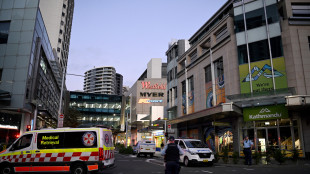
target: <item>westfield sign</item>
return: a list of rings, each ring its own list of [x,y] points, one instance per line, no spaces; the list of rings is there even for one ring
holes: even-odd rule
[[[159,85],[158,83],[150,85],[152,84],[149,82],[141,82],[142,86],[142,89],[153,89],[166,90],[166,84],[161,84]]]

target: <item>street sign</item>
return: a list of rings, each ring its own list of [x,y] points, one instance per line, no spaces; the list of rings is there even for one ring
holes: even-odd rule
[[[167,128],[168,126],[168,129],[171,129],[171,124],[168,124]]]
[[[62,119],[64,118],[64,115],[62,114],[61,113],[59,117]]]

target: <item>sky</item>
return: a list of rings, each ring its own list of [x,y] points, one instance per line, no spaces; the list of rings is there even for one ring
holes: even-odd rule
[[[131,87],[145,70],[151,58],[162,58],[162,62],[167,62],[167,58],[165,54],[168,48],[168,44],[173,39],[189,39],[216,12],[228,0],[75,0],[73,20],[71,35],[67,74],[84,75],[85,72],[96,67],[111,66],[115,67],[116,72],[123,75],[123,86],[127,86]],[[84,77],[79,76],[67,75],[66,81],[68,91],[83,90]]]

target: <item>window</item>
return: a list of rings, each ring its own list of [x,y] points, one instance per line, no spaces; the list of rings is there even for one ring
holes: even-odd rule
[[[197,59],[197,50],[194,51],[189,55],[191,59],[191,63],[192,62]]]
[[[181,84],[182,86],[182,96],[186,94],[186,84],[184,80]]]
[[[59,37],[58,42],[59,43],[61,43],[61,39]]]
[[[279,21],[278,8],[276,4],[272,5],[266,7],[267,18],[268,24],[274,23]]]
[[[60,52],[60,48],[58,46],[57,48],[57,52]]]
[[[208,65],[205,69],[205,83],[207,83],[211,81],[212,81],[211,70],[211,65]]]
[[[175,59],[178,55],[178,47],[176,47],[175,50]]]
[[[60,29],[59,33],[62,34],[63,32],[64,31]]]
[[[184,143],[185,142],[181,141],[180,140],[179,145],[182,149],[185,149],[186,148]]]
[[[226,24],[225,26],[224,26],[215,33],[216,39],[216,41],[220,41],[222,39],[226,36],[227,36],[228,31],[227,26]]]
[[[245,30],[244,25],[244,21],[243,14],[239,15],[238,15],[234,17],[235,32],[237,32],[235,33],[241,32]]]
[[[259,61],[262,60],[269,59],[269,53],[268,42],[266,38],[265,40],[257,41],[258,42],[249,43],[249,49],[250,61],[253,62]]]
[[[282,45],[281,36],[278,37],[270,38],[270,41],[272,56],[274,58],[283,56],[283,50]]]
[[[194,80],[192,75],[189,79],[188,77],[188,86],[189,84],[188,88],[189,92],[194,91]]]
[[[223,59],[221,58],[216,61],[214,63],[215,73],[214,71],[215,75],[215,78],[222,77],[224,74],[223,63]]]
[[[0,44],[6,44],[8,39],[9,30],[10,26],[10,22],[8,21],[1,21],[0,24]]]
[[[37,143],[38,141],[37,145],[38,149],[58,149],[63,148],[64,138],[64,133],[60,133],[61,132],[57,133],[40,133],[38,134]]]
[[[246,18],[246,22],[247,30],[248,30],[262,26],[266,24],[265,21],[264,9],[262,8],[256,10],[252,11],[251,11],[245,14]]]
[[[177,78],[177,67],[174,68],[175,74],[175,78]]]
[[[31,145],[32,137],[34,135],[30,134],[27,134],[29,135],[25,135],[20,138],[17,142],[13,144],[12,148],[9,150],[12,151],[23,149],[29,147]]]
[[[310,50],[310,36],[308,36],[308,40],[309,48]],[[0,78],[1,78],[1,77],[0,76]]]
[[[292,3],[292,13],[293,17],[310,17],[310,3]]]
[[[239,65],[243,64],[248,63],[247,49],[246,45],[240,45],[240,47],[239,45],[237,49],[238,51],[238,55]]]
[[[66,4],[63,4],[63,8],[66,8]]]
[[[174,95],[176,100],[177,96],[177,87],[174,87],[174,92],[175,94]]]
[[[65,15],[65,13],[63,11],[62,14],[63,18]]]
[[[47,70],[47,67],[45,61],[44,61],[42,56],[40,63],[40,66],[45,74],[46,74]]]

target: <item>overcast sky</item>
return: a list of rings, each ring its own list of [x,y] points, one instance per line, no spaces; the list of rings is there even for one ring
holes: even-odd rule
[[[116,68],[116,72],[123,75],[123,85],[131,87],[144,71],[147,67],[147,64],[151,58],[162,58],[162,62],[167,62],[165,54],[168,48],[168,43],[173,39],[188,39],[228,0],[75,0],[75,4],[70,46],[70,48],[67,73],[71,74],[84,75],[85,72],[95,67],[112,66]],[[68,90],[72,91],[77,90],[83,90],[84,77],[67,75],[66,85]]]

